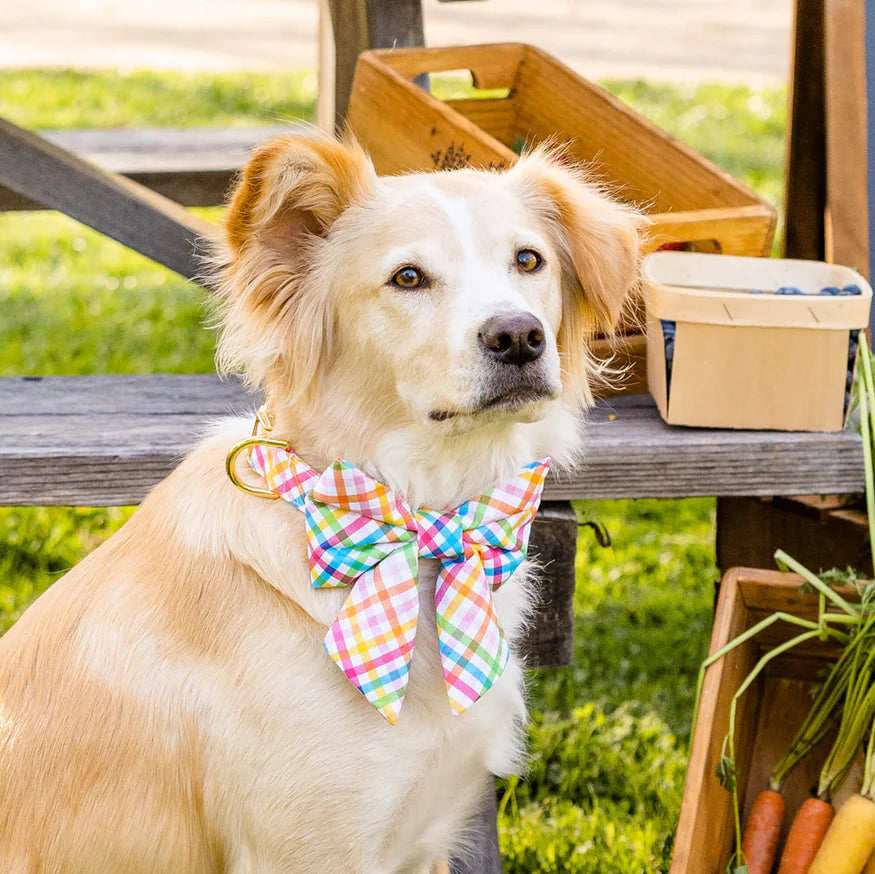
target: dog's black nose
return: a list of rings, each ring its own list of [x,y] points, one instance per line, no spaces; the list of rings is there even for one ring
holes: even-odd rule
[[[537,359],[542,355],[545,346],[543,325],[535,316],[530,313],[520,311],[491,317],[480,327],[479,340],[487,355],[498,362],[520,366]]]

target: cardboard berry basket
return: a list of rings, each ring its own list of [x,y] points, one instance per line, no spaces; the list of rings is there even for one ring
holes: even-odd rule
[[[722,787],[715,774],[728,728],[730,700],[762,654],[797,635],[799,629],[779,621],[708,668],[694,732],[670,874],[723,874],[734,849],[732,795]],[[821,680],[821,671],[836,660],[841,651],[833,644],[815,640],[799,646],[776,658],[740,699],[736,720],[737,781],[743,822],[757,793],[768,788],[769,776],[811,708],[811,687]],[[712,654],[747,629],[779,610],[812,620],[818,619],[818,594],[799,594],[802,577],[792,574],[735,567],[723,576],[710,649]],[[781,843],[785,840],[793,816],[817,784],[819,772],[834,737],[829,735],[789,774],[781,790],[787,809]],[[859,786],[860,773],[852,772],[833,804],[838,805]],[[838,590],[847,601],[858,600],[852,588]]]
[[[519,43],[445,48],[410,48],[364,52],[358,59],[348,111],[349,127],[373,158],[378,173],[387,174],[465,166],[506,167],[514,163],[522,146],[547,140],[564,145],[573,158],[593,168],[595,178],[605,181],[622,197],[645,208],[652,222],[646,247],[649,251],[666,245],[702,251],[765,256],[770,251],[776,218],[774,208],[729,174],[678,141],[610,95],[537,48]],[[615,354],[615,364],[630,371],[625,391],[646,391],[645,344],[639,321],[633,318],[620,329],[631,336],[628,343],[603,342],[599,354]],[[441,101],[413,81],[422,74],[469,70],[479,94],[472,98]]]
[[[842,431],[848,411],[860,330],[868,326],[872,291],[865,279],[849,268],[820,262],[709,255],[700,253],[663,251],[646,256],[642,270],[648,284],[647,301],[648,385],[664,420],[670,424],[718,428]]]

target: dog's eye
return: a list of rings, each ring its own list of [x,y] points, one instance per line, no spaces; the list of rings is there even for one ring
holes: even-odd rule
[[[532,272],[537,270],[542,264],[542,257],[535,251],[531,249],[523,249],[518,252],[516,256],[516,266],[523,272]]]
[[[397,271],[391,278],[391,284],[406,289],[418,288],[424,284],[424,277],[421,271],[414,267],[410,266],[406,266]]]

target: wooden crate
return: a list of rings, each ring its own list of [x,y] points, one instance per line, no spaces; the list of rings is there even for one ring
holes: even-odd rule
[[[652,223],[645,246],[647,252],[666,245],[699,251],[766,256],[770,251],[775,223],[775,210],[748,188],[604,91],[536,48],[521,43],[447,48],[413,48],[365,52],[360,56],[355,72],[348,117],[350,128],[371,155],[380,174],[463,166],[504,167],[516,162],[521,145],[550,140],[565,144],[571,156],[594,169],[596,177],[608,183],[622,198],[645,207]],[[619,329],[631,338],[625,343],[600,342],[596,355],[613,353],[612,365],[631,374],[618,387],[597,389],[598,395],[647,392],[644,336],[635,313]],[[476,88],[494,92],[470,99],[440,101],[413,82],[421,74],[469,70]],[[495,96],[494,89],[502,89],[506,94]]]
[[[729,707],[733,695],[763,653],[800,632],[795,626],[778,623],[708,668],[694,734],[670,874],[722,874],[733,849],[734,833],[731,795],[720,785],[715,773],[727,730]],[[834,661],[840,651],[832,644],[815,641],[797,648],[776,659],[741,698],[737,713],[737,769],[742,815],[745,819],[755,796],[768,786],[769,775],[811,707],[811,688],[822,669]],[[722,581],[710,652],[714,652],[748,628],[779,609],[810,619],[817,619],[818,596],[799,593],[802,577],[771,571],[736,568],[727,572]],[[832,739],[829,735],[788,777],[782,789],[787,809],[782,843],[793,815],[815,786]],[[838,804],[859,786],[859,768],[849,778],[836,800]],[[855,592],[843,589],[842,596],[855,601]]]
[[[716,546],[718,568],[728,568],[741,565],[773,569],[775,550],[781,548],[806,567],[816,572],[822,569],[851,567],[869,578],[873,573],[872,558],[869,542],[868,520],[862,497],[852,500],[846,495],[798,495],[790,497],[736,497],[719,499],[717,507]]]
[[[755,193],[610,95],[536,48],[521,43],[444,48],[410,48],[363,52],[356,67],[348,116],[351,130],[371,155],[379,173],[388,174],[461,165],[508,166],[515,162],[520,144],[552,140],[566,144],[574,158],[595,168],[598,177],[617,187],[621,197],[646,207],[653,223],[647,247],[655,249],[667,243],[686,243],[699,250],[739,254],[768,255],[775,226],[775,210]],[[507,96],[441,101],[414,83],[418,75],[457,70],[470,71],[477,89],[506,89]]]

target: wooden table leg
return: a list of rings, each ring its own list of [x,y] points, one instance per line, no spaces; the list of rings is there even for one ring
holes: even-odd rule
[[[569,501],[543,502],[533,525],[529,554],[545,567],[540,604],[522,646],[522,654],[528,667],[563,666],[571,664],[573,653],[573,600],[575,581],[575,563],[578,522],[576,514]],[[501,874],[502,870],[498,839],[496,797],[494,781],[491,777],[484,791],[480,808],[471,827],[472,838],[470,851],[463,857],[452,860],[451,874]]]
[[[574,647],[574,608],[575,566],[578,520],[571,503],[567,501],[551,501],[542,503],[533,525],[528,554],[544,569],[541,575],[539,603],[520,648],[524,663],[529,668],[570,666],[572,662]]]
[[[356,62],[359,54],[367,49],[418,46],[424,45],[423,18],[421,0],[329,0],[335,47],[335,117],[338,130],[342,130],[346,115]]]
[[[450,868],[452,874],[502,874],[503,869],[500,855],[497,824],[497,805],[494,781],[491,777],[484,789],[480,808],[470,828],[472,837],[468,850],[463,857],[452,860]]]
[[[724,498],[718,500],[716,549],[718,566],[723,573],[730,567],[743,566],[775,570],[774,552],[780,548],[814,572],[834,567],[843,569],[850,566],[869,576],[872,570],[865,510],[846,505],[841,498],[834,496],[809,496],[796,498]]]
[[[784,243],[783,250],[785,257],[819,260],[824,259],[824,214],[826,202],[825,89],[824,44],[824,0],[796,0],[794,26],[794,48],[788,117]]]

